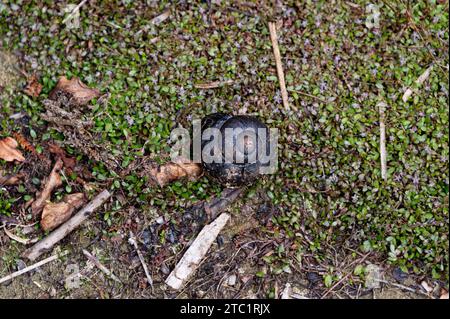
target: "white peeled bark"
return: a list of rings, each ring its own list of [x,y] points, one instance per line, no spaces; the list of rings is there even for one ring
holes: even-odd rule
[[[196,270],[212,244],[231,216],[226,213],[222,213],[219,217],[212,222],[204,227],[173,270],[165,281],[167,285],[176,290],[180,289],[187,280]]]
[[[386,104],[383,102],[378,103],[380,117],[379,121],[380,131],[380,153],[381,171],[381,175],[383,180],[387,180],[387,162],[386,141],[386,137],[385,118],[385,114]]]

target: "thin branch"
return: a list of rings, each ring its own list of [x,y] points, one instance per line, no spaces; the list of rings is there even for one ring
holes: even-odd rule
[[[111,195],[106,189],[100,193],[90,202],[84,207],[76,214],[54,231],[46,237],[24,252],[22,255],[30,260],[34,260],[40,256],[45,252],[51,249],[54,245],[79,226],[87,219],[91,216],[91,214],[107,200]]]
[[[152,288],[153,290],[153,281],[147,266],[145,262],[144,258],[139,248],[135,237],[132,231],[130,231],[130,234],[129,243],[134,246],[135,249],[138,255],[140,261],[144,270],[148,282]]]
[[[210,89],[215,88],[222,87],[226,85],[230,85],[233,84],[234,81],[230,79],[229,80],[221,81],[215,81],[208,83],[199,83],[194,85],[195,88],[200,89]]]
[[[272,44],[276,65],[279,82],[282,97],[284,108],[289,112],[290,108],[288,100],[288,96],[285,81],[284,73],[282,65],[280,52],[278,44],[278,39],[276,31],[276,23],[272,22],[269,22],[269,26],[270,36]]]
[[[343,277],[330,288],[329,289],[326,293],[321,296],[321,299],[325,298],[328,294],[329,294],[338,286],[352,274],[353,273],[351,270]],[[369,253],[368,253],[361,258],[352,262],[347,268],[349,268],[355,264],[356,262],[361,263],[371,254]]]
[[[386,139],[385,118],[385,114],[386,104],[383,102],[378,103],[380,117],[379,121],[380,131],[380,151],[381,171],[381,175],[383,180],[387,180],[387,165],[386,144]]]
[[[73,15],[75,15],[79,10],[87,1],[88,0],[84,0],[78,4],[72,11],[62,22],[63,24],[65,23],[73,17]]]
[[[377,279],[378,282],[386,284],[402,289],[406,290],[413,293],[420,294],[421,294],[428,297],[428,298],[435,299],[435,298],[426,293],[423,292],[419,290],[415,289],[399,284],[395,283],[380,279]]]
[[[323,103],[327,103],[327,101],[325,101],[325,100],[313,95],[307,93],[302,91],[296,90],[290,90],[290,91],[306,96],[317,100]]]
[[[415,85],[418,86],[423,84],[428,78],[429,77],[433,67],[433,65],[430,65],[419,77],[415,82]],[[417,88],[411,87],[409,87],[405,92],[402,98],[403,102],[407,102],[407,101],[413,93],[413,92],[417,90]]]
[[[15,272],[0,279],[0,284],[8,281],[16,277],[26,273],[35,269],[43,265],[55,260],[59,257],[64,256],[68,254],[68,251],[65,251],[60,254],[56,254],[49,257],[43,260],[25,268],[21,270]]]
[[[85,256],[92,262],[94,263],[94,265],[107,275],[109,277],[117,282],[121,283],[120,279],[113,274],[109,269],[102,264],[100,262],[97,258],[87,251],[88,250],[83,249],[82,251]]]

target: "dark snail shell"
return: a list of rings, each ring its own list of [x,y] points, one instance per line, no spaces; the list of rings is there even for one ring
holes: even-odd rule
[[[202,164],[207,174],[225,186],[238,186],[247,185],[255,181],[258,177],[261,164],[257,154],[260,146],[265,147],[260,140],[258,129],[263,129],[266,135],[269,132],[267,126],[256,118],[251,116],[241,115],[234,116],[222,113],[215,113],[209,115],[202,119],[202,132],[209,128],[215,128],[220,130],[221,136],[221,141],[218,141],[220,151],[221,163],[209,162],[205,161],[205,157],[203,151],[207,143],[211,143],[213,138],[202,140]],[[229,153],[224,152],[227,148],[227,150],[233,150]]]

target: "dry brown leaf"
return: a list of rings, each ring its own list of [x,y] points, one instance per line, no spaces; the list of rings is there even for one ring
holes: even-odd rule
[[[41,93],[42,89],[43,86],[40,84],[36,75],[37,74],[34,74],[27,79],[27,84],[24,90],[24,92],[28,95],[32,97],[37,97]]]
[[[69,194],[64,197],[62,202],[56,203],[47,203],[44,208],[42,214],[41,222],[41,226],[44,231],[49,231],[54,229],[69,219],[75,210],[82,206],[85,201],[85,197],[83,193],[76,193],[74,194]]]
[[[16,149],[18,145],[17,141],[14,139],[10,137],[3,138],[5,139],[0,140],[0,158],[6,161],[10,162],[16,160],[20,162],[24,161],[25,159],[20,151]]]
[[[9,186],[18,184],[23,178],[26,175],[23,173],[18,173],[14,175],[10,175],[2,176],[0,172],[0,186]]]
[[[75,77],[69,80],[63,75],[59,80],[55,88],[49,93],[49,98],[56,101],[61,93],[69,96],[74,103],[78,105],[84,105],[94,98],[98,97],[100,94],[100,90],[89,88],[86,84],[82,83],[80,79]]]
[[[76,163],[76,159],[72,157],[67,156],[66,152],[58,145],[53,143],[48,143],[48,148],[49,152],[61,158],[65,167],[70,169],[74,169]]]
[[[37,193],[35,201],[32,203],[31,207],[33,216],[37,216],[41,212],[47,201],[50,197],[53,190],[54,189],[62,185],[62,181],[59,172],[61,169],[63,164],[62,159],[58,158],[50,174],[46,179],[43,184],[44,185],[41,191]]]
[[[199,177],[202,173],[202,169],[200,165],[195,163],[175,163],[172,162],[150,169],[150,177],[155,181],[162,187],[168,183],[183,178],[195,179]]]
[[[443,289],[441,289],[441,294],[440,299],[449,299],[449,292],[447,290]]]

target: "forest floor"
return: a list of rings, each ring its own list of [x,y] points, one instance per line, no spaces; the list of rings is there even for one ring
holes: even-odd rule
[[[13,136],[26,160],[19,163],[0,160],[0,177],[21,174],[20,182],[0,186],[0,278],[33,263],[21,256],[28,246],[23,240],[46,237],[27,203],[35,198],[60,153],[50,151],[53,144],[59,145],[72,164],[62,169],[62,185],[53,192],[51,200],[58,203],[65,195],[81,192],[90,198],[105,188],[113,195],[88,221],[61,241],[52,253],[68,250],[68,255],[0,285],[0,298],[278,298],[291,287],[292,298],[438,298],[448,290],[449,252],[448,185],[449,137],[448,78],[449,62],[448,1],[379,1],[374,8],[365,1],[283,1],[273,5],[272,1],[177,1],[86,1],[71,19],[66,19],[74,7],[65,2],[1,1],[0,5],[0,139]],[[227,209],[232,217],[194,275],[180,292],[169,289],[164,280],[208,219],[191,211],[192,205],[220,194],[223,188],[205,176],[196,181],[178,181],[161,188],[150,186],[145,175],[137,172],[143,158],[160,163],[169,161],[170,131],[180,125],[190,129],[192,120],[217,111],[256,116],[280,132],[277,174],[263,176]],[[61,76],[80,78],[83,83],[100,91],[100,96],[82,107],[65,109],[65,123],[46,117],[48,96]],[[267,22],[275,20],[291,110],[286,110],[283,106]],[[386,104],[387,179],[380,177],[380,103]],[[148,284],[135,248],[127,241],[133,230],[153,279],[153,288]],[[81,250],[87,249],[120,279],[121,283],[111,280],[87,259]],[[29,93],[33,74],[42,86],[31,84],[38,94]],[[203,85],[218,81],[222,84],[210,89]],[[403,96],[409,87],[413,92],[407,100]],[[382,276],[382,283],[373,283],[373,277]],[[83,128],[75,123],[91,123]],[[424,74],[422,84],[415,83]]]

